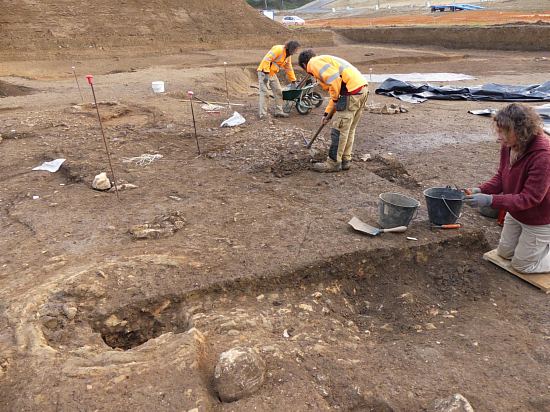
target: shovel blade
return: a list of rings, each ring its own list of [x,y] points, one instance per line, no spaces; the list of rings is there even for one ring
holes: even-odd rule
[[[368,234],[374,236],[378,235],[382,232],[381,230],[377,228],[367,224],[363,222],[354,216],[351,219],[348,223],[351,226],[357,231]]]

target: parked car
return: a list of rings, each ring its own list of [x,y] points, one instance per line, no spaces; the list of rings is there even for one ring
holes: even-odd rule
[[[306,23],[305,22],[302,18],[295,16],[284,16],[282,19],[282,24],[287,25],[303,25]]]

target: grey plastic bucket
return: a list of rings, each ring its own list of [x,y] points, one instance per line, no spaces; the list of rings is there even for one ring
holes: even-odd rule
[[[439,225],[451,224],[456,223],[460,216],[464,197],[464,193],[457,189],[454,189],[450,187],[437,187],[427,189],[423,192],[426,200],[429,220],[432,224]]]
[[[382,228],[390,228],[400,226],[408,226],[411,220],[415,217],[415,213],[420,205],[421,204],[417,200],[398,193],[383,193],[379,195],[379,223]]]

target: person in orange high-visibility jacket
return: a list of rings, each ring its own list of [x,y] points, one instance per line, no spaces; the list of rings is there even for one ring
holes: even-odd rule
[[[343,59],[328,55],[316,56],[313,50],[309,49],[302,52],[299,56],[299,64],[305,71],[313,76],[318,80],[321,87],[329,92],[330,100],[325,110],[322,122],[326,124],[332,117],[331,143],[327,160],[313,165],[314,170],[320,172],[336,172],[342,170],[348,170],[351,166],[352,152],[356,129],[368,97],[368,83],[358,69]]]
[[[263,120],[267,115],[268,84],[272,91],[275,99],[275,117],[288,117],[288,114],[284,113],[282,106],[283,102],[282,97],[282,91],[280,83],[278,79],[277,74],[282,67],[285,71],[288,79],[291,83],[296,83],[296,78],[291,61],[291,56],[299,50],[300,44],[296,41],[292,40],[282,45],[276,45],[271,48],[269,52],[265,55],[257,69],[259,82],[259,118]]]

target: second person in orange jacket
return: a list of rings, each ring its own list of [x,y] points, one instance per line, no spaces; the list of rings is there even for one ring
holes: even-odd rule
[[[274,45],[264,57],[257,68],[259,83],[259,118],[263,120],[267,115],[268,84],[272,91],[275,99],[275,117],[288,117],[288,114],[284,113],[282,106],[283,102],[282,97],[282,89],[279,81],[277,75],[281,68],[285,70],[288,80],[293,83],[297,80],[291,62],[291,56],[298,51],[300,45],[297,41],[291,40],[282,45]]]

